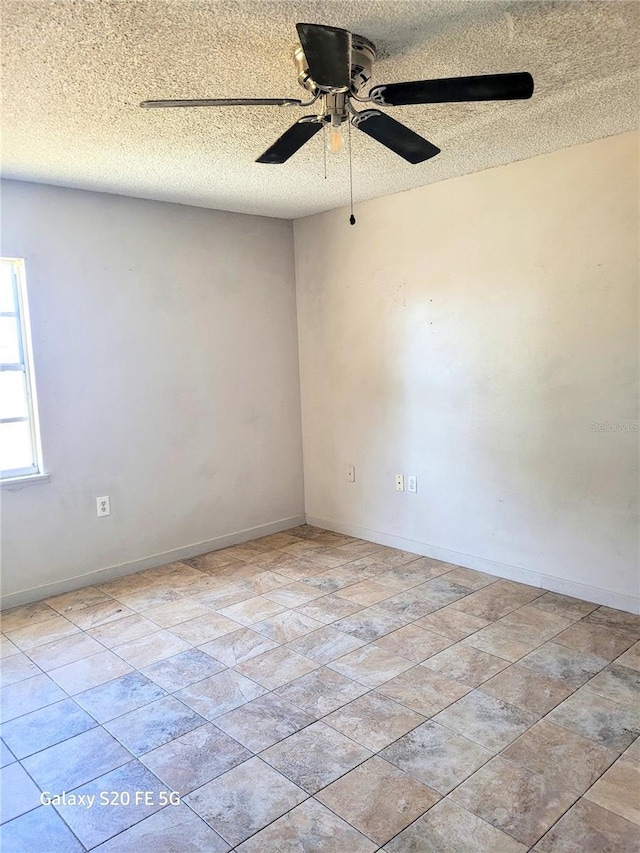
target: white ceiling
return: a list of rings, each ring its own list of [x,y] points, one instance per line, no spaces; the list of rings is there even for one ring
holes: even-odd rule
[[[632,129],[637,124],[640,5],[635,2],[490,2],[450,0],[342,0],[338,2],[205,2],[201,0],[92,0],[2,0],[3,81],[3,174],[7,177],[291,219],[347,204],[349,188],[346,156],[329,159],[329,176],[324,180],[321,134],[284,165],[264,165],[253,162],[305,110],[272,107],[171,110],[141,110],[137,104],[143,99],[213,97],[304,97],[291,59],[297,20],[344,27],[375,41],[379,55],[372,83],[525,70],[533,73],[537,89],[531,101],[388,108],[390,113],[443,149],[439,156],[418,166],[410,165],[358,131],[353,130],[354,194],[356,202],[541,154]]]

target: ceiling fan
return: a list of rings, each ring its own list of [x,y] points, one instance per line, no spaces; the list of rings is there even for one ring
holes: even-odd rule
[[[437,155],[440,149],[401,123],[375,108],[356,111],[352,101],[383,106],[417,105],[435,103],[528,99],[533,95],[534,83],[530,73],[522,72],[394,83],[374,86],[365,98],[359,94],[370,80],[376,55],[374,43],[365,38],[343,29],[316,24],[298,23],[296,27],[300,41],[294,52],[299,84],[311,94],[307,101],[289,98],[247,98],[143,101],[139,106],[147,108],[231,106],[284,106],[307,107],[322,99],[319,112],[299,119],[258,158],[257,163],[283,164],[319,131],[328,128],[327,149],[338,153],[344,146],[341,130],[343,123],[350,121],[353,126],[379,142],[412,164],[420,163]]]

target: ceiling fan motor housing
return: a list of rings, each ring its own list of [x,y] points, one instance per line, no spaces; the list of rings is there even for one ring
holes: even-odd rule
[[[350,89],[353,94],[358,94],[370,81],[372,74],[372,70],[376,55],[375,45],[369,40],[362,36],[353,33],[351,43],[351,78]],[[318,93],[320,88],[311,76],[308,64],[302,47],[299,43],[294,50],[294,59],[298,75],[298,83],[314,95]]]

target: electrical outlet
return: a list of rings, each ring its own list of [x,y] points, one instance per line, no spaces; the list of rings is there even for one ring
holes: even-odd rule
[[[110,500],[109,496],[104,496],[96,498],[97,510],[97,516],[99,517],[110,516]]]
[[[356,477],[355,466],[351,465],[347,465],[347,479],[349,483],[353,483],[356,481]]]
[[[405,490],[404,474],[395,474],[395,486],[396,490],[401,491]]]
[[[411,493],[417,493],[417,475],[413,475],[409,474],[411,475],[407,475],[407,491]]]

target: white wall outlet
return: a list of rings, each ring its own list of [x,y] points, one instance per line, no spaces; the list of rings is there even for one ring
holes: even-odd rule
[[[405,490],[404,474],[395,474],[395,486],[396,490],[401,491]]]
[[[407,477],[407,491],[413,493],[417,493],[417,475],[408,474]]]
[[[96,499],[97,509],[97,516],[99,517],[110,516],[110,500],[109,496],[101,496]]]
[[[347,478],[348,482],[353,483],[356,481],[356,474],[354,465],[347,465]]]

